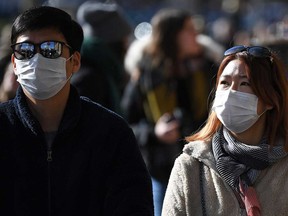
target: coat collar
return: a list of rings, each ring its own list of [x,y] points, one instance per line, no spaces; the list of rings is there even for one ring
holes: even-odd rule
[[[81,112],[81,104],[79,95],[76,89],[71,85],[70,92],[66,107],[64,111],[63,115],[58,131],[58,133],[64,133],[68,131],[73,129],[76,125],[80,118]],[[34,117],[31,111],[28,106],[28,104],[26,100],[26,97],[21,86],[20,86],[17,91],[15,98],[13,100],[14,106],[16,110],[16,112],[20,120],[25,127],[29,129],[32,133],[36,135],[43,132],[40,125],[39,121]]]
[[[212,149],[212,145],[211,141],[195,141],[187,144],[185,146],[183,150],[183,152],[198,160],[202,162],[208,166],[213,169],[218,173],[217,168],[216,170],[215,160]]]

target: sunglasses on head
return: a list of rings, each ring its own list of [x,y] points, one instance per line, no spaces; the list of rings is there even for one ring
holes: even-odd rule
[[[261,57],[259,58],[267,57],[271,57],[271,52],[268,48],[260,46],[248,46],[238,45],[240,46],[235,46],[231,48],[230,48],[224,52],[224,56],[228,56],[239,52],[245,51],[250,55],[254,57]]]
[[[64,42],[56,41],[46,41],[38,44],[35,44],[30,42],[26,42],[16,43],[12,45],[11,46],[14,55],[16,59],[20,60],[24,60],[31,59],[37,52],[37,46],[39,49],[40,54],[46,58],[52,59],[56,59],[62,55],[63,47],[64,46],[68,47],[71,51],[72,49],[73,48]]]

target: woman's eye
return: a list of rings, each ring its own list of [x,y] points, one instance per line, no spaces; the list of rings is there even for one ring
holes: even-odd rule
[[[228,86],[229,84],[227,81],[223,80],[221,82],[220,80],[220,85]]]
[[[241,85],[246,86],[250,86],[250,83],[248,82],[242,82]]]

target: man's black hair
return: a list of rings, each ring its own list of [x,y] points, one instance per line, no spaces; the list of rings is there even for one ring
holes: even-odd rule
[[[39,6],[41,7],[36,7],[29,9],[18,16],[15,20],[12,26],[11,39],[11,44],[14,44],[19,36],[25,32],[28,31],[40,30],[46,28],[54,28],[63,34],[68,44],[72,47],[73,51],[78,51],[80,52],[83,40],[83,31],[81,27],[77,22],[73,20],[69,14],[62,10],[58,8],[47,6]]]

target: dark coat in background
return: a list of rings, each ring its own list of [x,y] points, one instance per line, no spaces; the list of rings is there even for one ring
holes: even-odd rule
[[[120,106],[121,95],[125,85],[125,74],[123,64],[119,59],[115,52],[105,43],[101,40],[96,38],[88,38],[84,40],[81,52],[81,67],[79,71],[73,75],[71,79],[71,83],[76,87],[78,91],[81,96],[85,96],[111,110],[119,114],[123,113],[122,112]],[[116,44],[115,42],[114,46],[122,44]]]
[[[139,64],[140,75],[137,81],[131,80],[126,87],[121,103],[124,116],[130,124],[133,130],[150,173],[152,177],[163,182],[167,183],[176,157],[180,154],[185,143],[184,138],[200,128],[207,118],[208,112],[208,104],[207,99],[212,89],[213,78],[216,73],[216,68],[211,60],[204,56],[190,58],[182,62],[181,67],[186,75],[182,77],[178,76],[169,77],[165,76],[165,70],[163,65],[157,68],[153,67],[151,63],[153,61],[149,55],[144,55]],[[173,144],[168,144],[162,143],[155,135],[154,128],[157,121],[164,113],[169,113],[180,122],[181,137],[177,143]]]

